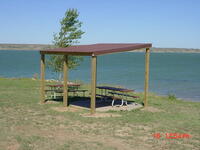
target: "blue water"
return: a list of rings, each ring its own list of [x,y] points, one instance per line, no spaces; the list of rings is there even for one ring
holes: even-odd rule
[[[200,101],[200,53],[151,53],[150,58],[150,91],[162,95],[175,94],[177,97],[187,99],[185,100]],[[98,67],[97,74],[98,84],[106,83],[107,84],[120,85],[125,87],[134,89],[137,91],[143,91],[144,83],[144,53],[129,53],[120,53],[102,56],[99,56],[97,61]],[[34,73],[40,74],[40,56],[38,51],[0,51],[0,77],[33,77]],[[75,70],[70,71],[69,76],[70,80],[81,80],[87,83],[91,82],[90,81],[90,65],[90,57],[84,57],[84,60],[81,65]],[[47,67],[46,74],[46,78],[49,79],[58,77],[58,75],[51,72]]]

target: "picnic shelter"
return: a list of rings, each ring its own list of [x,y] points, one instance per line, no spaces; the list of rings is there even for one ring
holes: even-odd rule
[[[68,56],[70,55],[83,56],[91,56],[91,98],[90,102],[91,114],[95,114],[96,104],[96,99],[97,69],[97,56],[102,55],[114,53],[121,52],[133,51],[139,49],[145,49],[145,72],[144,99],[144,107],[148,106],[147,105],[148,88],[149,78],[149,65],[150,49],[153,45],[150,43],[105,43],[101,44],[81,45],[80,45],[65,47],[67,48],[56,48],[52,49],[40,50],[41,60],[40,58],[41,64],[41,103],[45,103],[45,55],[50,54],[58,55],[62,55],[64,56],[63,77],[63,103],[66,108],[68,105],[68,84],[67,86],[68,78]]]

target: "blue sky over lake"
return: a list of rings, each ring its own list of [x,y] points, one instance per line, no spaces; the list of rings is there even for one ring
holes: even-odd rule
[[[65,11],[69,8],[77,8],[80,13],[79,19],[83,22],[82,29],[86,32],[80,41],[81,44],[101,43],[112,42],[121,42],[125,43],[128,42],[136,43],[145,42],[151,42],[156,47],[200,48],[200,0],[9,0],[11,1],[1,0],[0,5],[0,17],[1,21],[0,28],[0,43],[35,43],[48,44],[52,43],[53,33],[58,32],[60,26],[59,21],[64,15]]]

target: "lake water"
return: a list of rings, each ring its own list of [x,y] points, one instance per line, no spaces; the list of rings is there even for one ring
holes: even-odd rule
[[[200,101],[200,53],[151,53],[150,58],[150,91],[162,95],[175,94],[176,97],[183,98],[187,100]],[[97,61],[98,67],[98,72],[97,76],[99,84],[103,83],[115,85],[119,85],[134,89],[137,91],[143,91],[144,83],[144,53],[134,52],[128,52],[126,53],[120,53],[107,55],[103,56],[99,56]],[[0,51],[0,77],[33,77],[34,73],[40,74],[40,56],[38,51]],[[75,70],[70,71],[69,76],[70,80],[82,80],[83,82],[90,83],[90,57],[84,57],[84,60],[81,65]],[[46,79],[56,78],[58,76],[47,68],[46,73]]]

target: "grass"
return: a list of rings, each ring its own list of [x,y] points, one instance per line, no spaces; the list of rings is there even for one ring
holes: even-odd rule
[[[80,116],[80,114],[89,112],[87,110],[83,110],[72,112],[58,112],[50,108],[53,107],[62,107],[62,102],[50,104],[39,104],[39,81],[28,79],[10,79],[0,78],[0,150],[47,150],[51,149],[56,150],[92,149],[101,150],[122,150],[137,149],[135,150],[146,149],[150,150],[157,149],[177,149],[175,150],[189,149],[200,150],[200,103],[183,101],[176,99],[170,100],[169,96],[163,97],[157,96],[154,94],[149,94],[149,105],[148,109],[141,109],[128,112],[112,112],[112,113],[121,115],[121,117],[99,118],[89,118]],[[186,133],[191,135],[191,138],[169,139],[165,139],[165,133]],[[155,133],[160,133],[161,137],[157,139],[152,136]],[[138,93],[142,97],[142,93]]]

